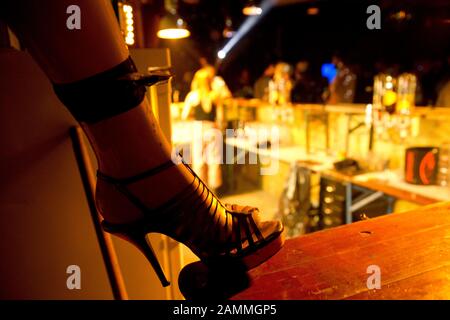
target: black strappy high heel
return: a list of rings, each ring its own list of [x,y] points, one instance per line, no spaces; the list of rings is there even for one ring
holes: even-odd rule
[[[212,192],[186,163],[181,162],[194,176],[193,182],[186,188],[164,204],[156,208],[148,208],[141,200],[131,193],[127,186],[142,179],[155,175],[174,166],[175,162],[171,160],[161,165],[132,177],[120,179],[110,177],[97,171],[97,177],[107,183],[112,185],[144,214],[144,218],[136,222],[127,224],[113,224],[106,221],[102,223],[104,230],[120,237],[134,244],[146,257],[154,269],[162,285],[167,287],[170,283],[165,276],[146,235],[150,233],[159,233],[164,234],[186,245],[206,264],[211,266],[227,261],[240,262],[248,269],[255,267],[266,260],[280,249],[284,241],[282,224],[277,221],[262,222],[258,225],[254,218],[257,213],[256,208],[222,204]],[[189,211],[185,211],[187,201],[191,205]]]

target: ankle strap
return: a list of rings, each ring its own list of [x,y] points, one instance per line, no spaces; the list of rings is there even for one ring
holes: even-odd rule
[[[152,168],[144,172],[138,174],[134,176],[123,178],[117,178],[111,177],[99,171],[97,171],[97,177],[102,180],[111,184],[118,184],[125,185],[133,183],[143,179],[150,176],[155,175],[176,165],[172,160],[170,160],[154,168]]]

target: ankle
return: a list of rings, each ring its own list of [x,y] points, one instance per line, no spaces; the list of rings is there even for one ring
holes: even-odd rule
[[[83,129],[92,145],[98,161],[98,166],[100,171],[110,176],[118,178],[132,176],[157,166],[171,159],[171,149],[160,129],[145,98],[138,106],[131,110],[119,115],[94,124],[90,124],[82,123]]]
[[[191,185],[194,179],[193,175],[182,165],[178,165],[167,169],[153,176],[150,176],[129,184],[124,185],[130,193],[140,201],[146,208],[151,209],[157,208],[168,201]],[[96,190],[96,201],[97,207],[105,220],[111,223],[127,223],[139,220],[146,214],[135,205],[121,192],[113,185],[101,179],[98,179]]]
[[[135,206],[121,193],[112,185],[98,179],[96,186],[95,197],[96,207],[103,218],[110,223],[116,224],[131,223],[139,220],[144,217],[143,213]]]

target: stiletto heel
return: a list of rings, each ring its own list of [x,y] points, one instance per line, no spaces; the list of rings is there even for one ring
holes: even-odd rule
[[[145,235],[151,233],[157,233],[164,234],[186,245],[206,264],[212,266],[218,266],[231,262],[236,262],[242,265],[247,269],[253,268],[266,260],[280,249],[284,241],[282,224],[278,221],[273,221],[258,223],[254,220],[258,213],[257,208],[222,204],[190,167],[185,162],[181,162],[192,174],[194,178],[191,184],[164,204],[156,208],[149,208],[128,189],[129,185],[173,167],[175,163],[171,160],[161,165],[135,176],[121,179],[110,177],[98,171],[96,177],[113,186],[143,213],[144,217],[136,222],[121,224],[112,224],[105,220],[101,223],[105,231],[116,235],[134,244],[145,255],[157,274],[163,286],[169,285],[160,265],[150,244]]]
[[[150,241],[147,237],[147,233],[143,230],[138,228],[134,228],[128,231],[122,230],[120,231],[116,229],[103,220],[102,226],[104,230],[121,238],[131,243],[137,247],[144,255],[150,263],[157,275],[163,287],[169,286],[171,284],[167,279],[161,266],[151,245]]]

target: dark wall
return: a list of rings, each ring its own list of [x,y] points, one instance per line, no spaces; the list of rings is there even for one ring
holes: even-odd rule
[[[330,61],[333,54],[338,53],[344,57],[363,81],[368,83],[372,82],[373,75],[381,70],[388,70],[393,73],[407,71],[416,72],[419,77],[432,78],[432,84],[425,85],[432,88],[445,76],[450,40],[450,3],[446,1],[425,1],[421,0],[393,1],[339,0],[341,1],[308,1],[286,6],[276,6],[258,22],[256,26],[238,43],[219,67],[220,72],[232,89],[239,86],[239,77],[243,69],[249,69],[251,83],[258,78],[268,63],[279,60],[283,60],[293,64],[302,58],[311,62],[311,71],[318,74],[322,63]],[[228,41],[221,36],[224,25],[224,16],[231,16],[236,27],[246,19],[240,12],[243,1],[201,1],[199,5],[189,6],[180,1],[180,14],[184,15],[190,26],[193,35],[190,39],[171,44],[163,43],[172,49],[177,78],[181,80],[187,69],[194,70],[198,67],[197,59],[200,55],[204,55],[215,61],[217,51]],[[366,26],[367,15],[366,10],[369,4],[380,5],[382,18],[381,30],[368,30]],[[320,11],[318,15],[313,16],[307,15],[307,8],[316,5]],[[404,17],[398,13],[404,11]]]

